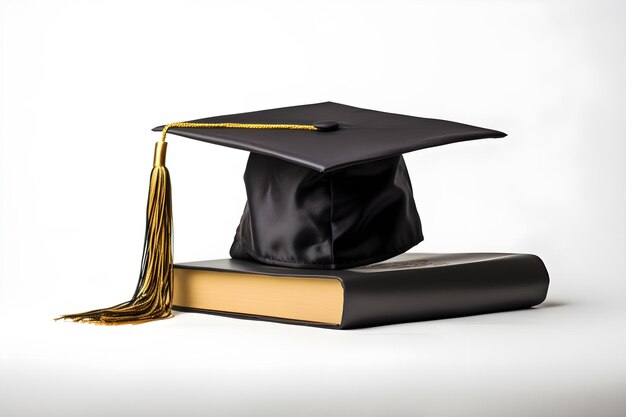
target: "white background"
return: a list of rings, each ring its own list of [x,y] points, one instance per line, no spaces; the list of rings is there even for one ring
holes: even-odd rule
[[[0,416],[21,416],[200,415],[223,416],[381,416],[626,416],[625,294],[626,84],[626,8],[617,1],[323,1],[307,2],[109,1],[105,2],[1,0],[0,77]],[[139,271],[148,180],[156,134],[149,129],[167,122],[329,100],[372,109],[465,122],[508,132],[507,139],[467,142],[406,155],[426,240],[412,251],[489,251],[538,253],[544,260],[552,277],[547,303],[531,310],[343,332],[181,313],[171,320],[142,325],[109,328],[51,321],[56,315],[115,304],[130,298]],[[172,136],[167,159],[173,180],[176,245],[176,262],[226,257],[245,199],[242,176],[247,154]]]

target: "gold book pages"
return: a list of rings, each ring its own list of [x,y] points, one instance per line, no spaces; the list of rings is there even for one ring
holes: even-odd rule
[[[335,278],[304,278],[235,273],[178,268],[174,268],[173,304],[178,307],[273,317],[337,325],[342,321],[344,293],[340,280]]]

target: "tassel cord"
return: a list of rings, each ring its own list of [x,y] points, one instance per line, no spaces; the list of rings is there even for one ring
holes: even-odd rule
[[[108,308],[93,310],[81,313],[62,315],[55,320],[64,319],[86,323],[110,325],[135,324],[172,317],[172,296],[173,260],[172,237],[172,203],[170,175],[165,165],[167,143],[165,139],[169,128],[221,128],[256,129],[320,130],[312,125],[284,124],[203,123],[180,122],[166,125],[162,131],[161,141],[156,143],[153,168],[151,173],[146,216],[146,226],[139,279],[133,295],[130,300]]]

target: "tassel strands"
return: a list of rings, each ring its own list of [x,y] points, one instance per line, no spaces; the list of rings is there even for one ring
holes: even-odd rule
[[[172,233],[172,205],[170,175],[165,165],[165,159],[167,146],[166,137],[169,128],[211,128],[256,129],[307,130],[313,131],[324,130],[323,126],[291,124],[263,124],[178,122],[166,125],[162,130],[162,139],[156,143],[153,168],[151,175],[147,209],[147,220],[141,269],[138,283],[133,297],[128,301],[109,308],[94,310],[76,314],[68,314],[60,316],[55,320],[64,319],[86,323],[110,325],[135,324],[172,317],[173,264]]]
[[[109,308],[94,310],[82,313],[63,315],[57,319],[66,319],[78,322],[109,325],[131,324],[172,317],[171,307],[172,293],[173,254],[172,245],[172,212],[171,185],[169,173],[164,164],[165,156],[166,142],[158,142],[156,147],[154,167],[151,173],[147,210],[146,228],[142,261],[139,279],[135,292],[131,300]]]

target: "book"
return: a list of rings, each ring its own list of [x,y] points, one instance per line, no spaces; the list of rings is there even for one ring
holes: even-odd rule
[[[234,317],[340,329],[350,329],[408,322],[464,316],[528,308],[542,303],[547,296],[549,277],[543,262],[538,256],[527,254],[486,253],[452,253],[446,254],[406,253],[382,262],[350,269],[336,270],[301,269],[273,266],[243,260],[227,259],[174,264],[173,305],[175,310],[207,313]]]

